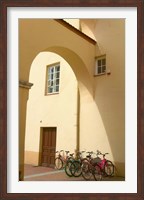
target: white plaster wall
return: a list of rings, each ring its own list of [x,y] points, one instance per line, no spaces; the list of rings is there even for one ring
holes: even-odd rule
[[[57,127],[57,132],[56,149],[58,150],[63,149],[67,150],[74,151],[76,144],[76,128],[77,102],[76,98],[77,92],[77,82],[74,74],[72,70],[66,61],[56,54],[48,52],[42,52],[37,56],[33,62],[31,67],[30,78],[30,82],[35,83],[31,89],[29,94],[29,98],[27,107],[26,136],[25,151],[39,152],[40,134],[40,127]],[[60,62],[60,89],[59,94],[55,94],[45,95],[46,73],[46,66],[53,63]]]
[[[103,152],[110,152],[108,158],[118,163],[125,163],[125,19],[98,19],[96,20],[81,20],[81,28],[83,32],[91,37],[94,36],[97,42],[96,51],[96,56],[106,54],[106,58],[107,68],[111,71],[110,75],[94,76],[95,88],[94,102],[91,98],[84,99],[82,96],[81,111],[81,120],[83,124],[86,124],[88,113],[91,113],[91,115],[88,119],[87,128],[81,125],[81,147],[87,149],[89,146],[93,150],[99,149]],[[88,143],[84,143],[85,140]]]
[[[111,71],[111,75],[105,75],[97,77],[94,77],[94,66],[90,64],[87,66],[91,73],[91,77],[94,81],[94,92],[93,97],[86,89],[83,85],[80,85],[80,131],[80,150],[93,151],[100,150],[103,152],[109,152],[108,160],[109,159],[123,165],[125,161],[125,51],[124,53],[125,45],[125,37],[124,20],[120,19],[119,20],[111,19],[107,20],[105,19],[99,19],[94,23],[87,20],[85,21],[87,29],[83,24],[82,30],[87,32],[88,27],[93,28],[87,33],[92,33],[95,37],[97,41],[96,52],[96,56],[106,54],[107,66]],[[40,53],[35,59],[32,65],[30,75],[30,82],[35,83],[30,92],[28,104],[26,136],[26,151],[32,151],[39,152],[40,127],[50,127],[52,126],[57,127],[57,150],[63,149],[72,151],[73,152],[76,146],[76,139],[77,91],[77,81],[70,66],[60,57],[55,54],[46,52],[44,53]],[[60,61],[61,65],[60,93],[56,95],[51,95],[45,96],[46,65],[54,63]],[[77,71],[76,72],[80,73],[77,67],[76,65]],[[120,168],[124,171],[123,167]]]

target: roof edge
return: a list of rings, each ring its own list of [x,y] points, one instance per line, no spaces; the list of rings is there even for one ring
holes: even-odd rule
[[[77,29],[73,26],[67,22],[62,19],[53,19],[64,26],[75,33],[83,38],[92,44],[95,45],[97,42],[82,32],[81,31]]]

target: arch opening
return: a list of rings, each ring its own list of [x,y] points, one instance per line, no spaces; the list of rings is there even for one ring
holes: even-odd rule
[[[29,94],[29,99],[27,107],[26,127],[26,131],[25,158],[25,162],[29,164],[35,164],[37,165],[42,164],[41,158],[42,148],[43,127],[47,128],[52,127],[56,127],[57,131],[57,142],[56,149],[58,150],[63,149],[73,151],[78,151],[80,146],[79,133],[80,119],[79,121],[80,113],[80,103],[79,88],[77,78],[70,65],[62,57],[55,53],[44,51],[36,56],[32,63],[30,73],[29,80],[34,84]],[[45,95],[44,89],[47,80],[46,73],[46,68],[53,65],[53,63],[60,63],[60,90],[58,95]],[[36,136],[38,140],[31,144],[32,136],[36,141]],[[69,147],[69,141],[74,144]],[[37,153],[33,153],[33,151],[38,152],[39,150],[39,156]],[[65,143],[65,149],[64,147],[63,140]]]
[[[55,53],[62,57],[62,58],[66,60],[66,61],[72,69],[76,77],[78,82],[78,86],[81,93],[82,93],[85,91],[86,94],[86,90],[93,98],[94,94],[94,81],[90,74],[90,73],[87,68],[83,61],[76,53],[69,49],[64,47],[57,46],[53,46],[39,52],[48,52]],[[33,59],[34,60],[39,53],[37,53]]]

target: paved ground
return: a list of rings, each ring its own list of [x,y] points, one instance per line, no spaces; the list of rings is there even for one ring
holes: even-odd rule
[[[65,174],[64,170],[58,170],[51,168],[39,166],[25,165],[25,172],[24,181],[84,181],[83,177],[81,176],[77,178],[73,177],[69,177]],[[113,177],[109,178],[103,178],[103,181],[123,181],[125,180],[124,177]],[[93,179],[90,181],[94,181],[94,179]]]

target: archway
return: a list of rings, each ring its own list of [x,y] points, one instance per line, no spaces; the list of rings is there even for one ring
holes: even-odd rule
[[[81,142],[82,144],[81,149],[85,147],[88,149],[95,151],[96,148],[104,148],[106,151],[111,152],[111,147],[115,149],[115,142],[113,138],[121,138],[121,132],[124,126],[123,119],[119,124],[119,118],[116,119],[117,123],[115,127],[118,133],[116,135],[114,129],[109,129],[109,135],[106,125],[105,127],[106,122],[110,127],[114,119],[114,115],[110,118],[102,118],[103,115],[115,112],[117,117],[120,116],[113,107],[112,98],[115,106],[118,105],[115,97],[117,93],[113,93],[114,87],[117,91],[117,88],[113,86],[119,81],[116,81],[116,76],[111,76],[108,80],[108,77],[104,76],[98,78],[94,77],[95,56],[99,53],[95,45],[95,41],[91,39],[70,25],[66,24],[63,20],[35,19],[20,19],[19,24],[20,41],[19,62],[20,93],[20,127],[20,169],[23,173],[24,144],[25,136],[25,129],[26,109],[29,90],[32,84],[29,81],[29,73],[32,62],[39,52],[45,52],[47,51],[54,52],[64,57],[71,66],[77,77],[79,85],[82,105],[81,108],[81,121],[83,124],[81,131],[83,135]],[[101,28],[101,24],[105,26],[108,22],[102,23],[100,22],[100,26],[97,26],[98,30],[97,34],[95,33],[96,38],[98,38],[98,33],[101,38],[101,42],[105,48],[116,53],[119,58],[119,53],[115,47],[116,46],[109,45],[110,41],[105,31]],[[108,62],[116,73],[118,79],[124,77],[123,74],[119,77],[118,69],[125,68],[117,63],[118,59],[113,62],[112,54],[107,54],[107,58]],[[115,30],[117,30],[118,34],[115,35],[115,41],[119,41],[119,26],[114,24]],[[102,108],[105,106],[106,110],[99,110],[97,104],[98,98]],[[118,95],[123,94],[123,85],[121,88],[120,84],[117,84],[121,91]],[[112,33],[111,29],[107,29],[108,33]],[[121,160],[123,163],[123,156],[121,152]],[[119,152],[116,153],[118,160],[119,158]],[[123,103],[120,99],[120,103],[123,107]],[[119,113],[123,114],[125,113],[120,111]],[[109,82],[112,86],[108,85]],[[123,137],[122,142],[123,144]]]
[[[29,94],[29,98],[27,106],[26,128],[25,157],[25,163],[28,164],[38,165],[42,165],[44,160],[42,156],[43,152],[42,145],[43,147],[44,129],[49,129],[54,127],[56,131],[56,140],[55,149],[59,150],[61,149],[73,151],[75,150],[79,150],[79,124],[78,111],[79,107],[78,102],[79,98],[78,93],[78,87],[77,80],[72,69],[64,59],[58,55],[54,53],[48,52],[42,52],[37,55],[32,64],[30,72],[30,76],[29,80],[34,84]],[[48,69],[55,66],[60,66],[59,81],[59,91],[57,92],[48,93],[48,91],[45,91],[45,87],[47,87],[48,73]],[[47,162],[50,162],[49,158]],[[45,160],[45,165],[47,164]],[[53,160],[50,161],[53,162]]]
[[[85,97],[86,95],[88,99],[90,97],[88,96],[93,96],[93,87],[92,80],[90,77],[89,73],[84,66],[84,64],[82,60],[73,52],[68,49],[60,47],[55,47],[47,49],[46,49],[47,51],[43,51],[43,53],[46,52],[45,53],[49,51],[49,52],[53,52],[52,51],[64,57],[69,63],[72,69],[75,74],[78,81],[78,87],[81,94],[82,95],[83,93]],[[76,123],[77,128],[76,133],[76,141],[75,148],[74,150],[78,151],[79,149],[80,143],[79,122],[80,124],[79,113],[79,107],[77,107],[77,116],[78,116],[76,121],[77,125]],[[77,99],[77,104],[79,104],[79,92],[78,92],[76,97]],[[21,139],[20,137],[20,143],[24,142],[22,137]],[[21,158],[22,160],[22,157]]]
[[[19,76],[20,80],[19,101],[20,110],[19,117],[20,115],[19,126],[20,137],[19,146],[19,162],[20,162],[19,166],[21,177],[19,178],[23,180],[24,162],[24,154],[25,132],[26,110],[27,105],[27,101],[29,94],[29,90],[32,85],[29,81],[29,75],[30,69],[32,62],[36,56],[39,52],[48,51],[54,52],[62,56],[72,67],[76,75],[79,82],[79,87],[81,92],[83,92],[85,96],[93,95],[93,73],[95,50],[95,41],[89,38],[77,30],[68,25],[64,26],[63,24],[56,20],[38,19],[20,19],[19,22]],[[57,31],[59,36],[55,38],[54,36]]]

